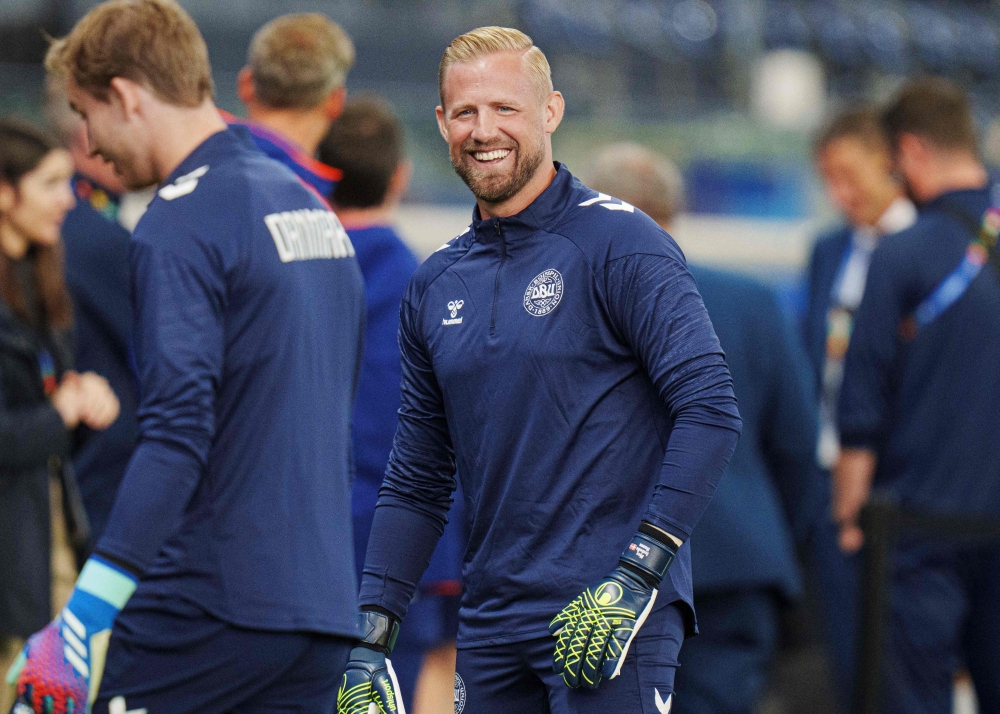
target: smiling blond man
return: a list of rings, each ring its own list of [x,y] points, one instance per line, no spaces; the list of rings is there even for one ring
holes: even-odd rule
[[[457,472],[464,490],[470,528],[458,642],[455,711],[479,714],[669,711],[680,643],[694,630],[688,537],[709,502],[735,444],[741,425],[722,351],[680,250],[664,231],[633,206],[585,187],[552,157],[551,137],[563,117],[564,97],[553,89],[548,62],[529,37],[516,30],[487,26],[451,42],[441,62],[438,124],[455,168],[477,199],[471,226],[421,265],[410,284],[401,308],[402,398],[398,427],[369,542],[361,592],[363,642],[353,650],[337,704],[340,714],[364,714],[372,702],[391,712],[397,699],[386,655],[445,522]]]

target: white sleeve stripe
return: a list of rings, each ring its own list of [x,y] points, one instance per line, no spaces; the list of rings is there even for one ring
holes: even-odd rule
[[[623,649],[615,670],[609,679],[619,676],[627,654],[632,643],[637,634],[651,612],[658,595],[658,589],[653,589],[651,597],[647,605],[636,622],[631,634]]]
[[[64,654],[67,660],[83,677],[89,678],[89,668],[85,662],[68,646],[64,646]]]
[[[68,608],[64,608],[61,613],[64,621],[75,633],[78,637],[82,639],[86,637],[86,628],[82,623]]]
[[[62,633],[64,639],[76,652],[80,657],[86,659],[87,657],[87,649],[81,640],[73,633],[71,629],[63,626]]]

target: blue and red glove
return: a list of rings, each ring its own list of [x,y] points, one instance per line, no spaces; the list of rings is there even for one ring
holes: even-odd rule
[[[12,711],[19,712],[26,707],[37,714],[86,714],[97,695],[112,627],[115,617],[136,589],[137,579],[132,573],[97,556],[92,556],[85,565],[67,604],[53,622],[31,637],[7,674],[8,683],[17,685],[17,701]]]

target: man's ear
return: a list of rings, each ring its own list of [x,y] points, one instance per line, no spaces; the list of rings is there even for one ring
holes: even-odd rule
[[[553,91],[549,95],[546,101],[544,112],[545,126],[546,133],[551,134],[557,129],[563,118],[565,107],[565,101],[561,93],[557,91]]]
[[[897,159],[904,156],[911,161],[918,161],[922,163],[928,159],[931,152],[931,148],[923,138],[915,134],[905,132],[900,134],[897,140]]]
[[[444,110],[442,106],[437,106],[435,110],[439,131],[444,140],[448,143],[448,132],[446,126]]]
[[[256,103],[256,95],[253,78],[252,70],[249,66],[245,66],[239,71],[236,84],[237,94],[242,104],[246,107]]]
[[[331,121],[335,120],[342,114],[346,101],[347,95],[347,91],[346,87],[340,87],[330,93],[323,103],[323,107],[324,115]]]
[[[0,214],[4,214],[13,210],[17,203],[17,193],[15,187],[7,181],[0,181]]]
[[[412,176],[413,166],[412,162],[403,159],[396,168],[391,177],[387,193],[387,199],[392,200],[400,200],[405,194],[409,186],[410,180]]]
[[[129,79],[121,77],[113,77],[110,82],[108,93],[108,102],[120,108],[126,120],[130,117],[142,114],[142,94],[149,92],[143,86]]]

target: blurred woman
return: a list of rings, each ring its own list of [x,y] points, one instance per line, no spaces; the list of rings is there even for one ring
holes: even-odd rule
[[[71,342],[72,308],[63,275],[60,227],[75,200],[69,183],[74,169],[69,153],[29,126],[0,120],[0,574],[0,675],[4,674],[28,635],[45,626],[63,603],[55,583],[68,595],[76,576],[74,554],[68,542],[80,547],[86,539],[86,521],[75,490],[68,459],[79,427],[103,430],[117,418],[119,403],[104,379],[93,373],[78,374],[73,371]],[[0,685],[0,712],[9,710],[8,688]]]

